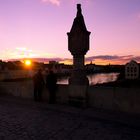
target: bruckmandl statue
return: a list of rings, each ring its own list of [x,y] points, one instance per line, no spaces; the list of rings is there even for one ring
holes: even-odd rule
[[[73,22],[72,28],[71,29],[69,33],[67,33],[68,37],[68,50],[70,51],[73,56],[73,68],[71,77],[69,79],[69,103],[74,105],[83,106],[85,107],[87,104],[87,89],[89,85],[89,82],[84,69],[85,55],[89,49],[89,38],[90,32],[88,31],[87,30],[82,13],[81,6],[80,4],[77,4],[77,14]]]
[[[71,76],[69,80],[69,84],[76,85],[88,85],[89,83],[85,73],[84,67],[84,63],[85,59],[84,57],[87,52],[89,49],[89,38],[90,32],[88,31],[87,30],[84,20],[84,18],[82,14],[81,5],[79,4],[77,4],[77,14],[75,18],[71,29],[69,33],[67,33],[68,35],[68,49],[71,53],[73,56],[73,71]]]

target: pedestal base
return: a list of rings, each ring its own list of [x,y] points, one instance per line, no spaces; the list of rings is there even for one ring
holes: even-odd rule
[[[89,86],[85,85],[69,85],[69,104],[77,107],[86,107],[87,105],[87,87]]]

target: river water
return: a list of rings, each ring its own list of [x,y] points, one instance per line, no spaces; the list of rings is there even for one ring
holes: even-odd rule
[[[89,84],[92,85],[94,85],[102,83],[106,83],[116,81],[118,77],[119,73],[100,73],[96,74],[92,74],[87,76],[89,80]],[[67,86],[69,77],[64,77],[66,78],[59,79],[57,83],[58,84],[66,84]]]

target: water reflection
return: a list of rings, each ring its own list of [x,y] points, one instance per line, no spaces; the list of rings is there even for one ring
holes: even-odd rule
[[[120,73],[100,73],[98,74],[92,74],[87,76],[89,80],[89,84],[91,85],[95,85],[101,83],[106,83],[114,81],[116,81],[119,74]],[[66,78],[59,79],[57,83],[60,84],[68,84],[68,78],[70,77],[64,77]]]

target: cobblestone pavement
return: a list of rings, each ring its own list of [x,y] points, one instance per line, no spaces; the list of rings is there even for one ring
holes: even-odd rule
[[[89,115],[85,115],[84,111],[88,114],[88,111],[74,108],[68,106],[58,105],[51,105],[44,103],[36,103],[32,101],[28,101],[24,100],[21,101],[16,99],[15,100],[11,99],[11,100],[0,98],[0,140],[140,140],[140,127],[136,127],[129,125],[110,120],[111,119],[102,119],[96,115],[96,117]]]

